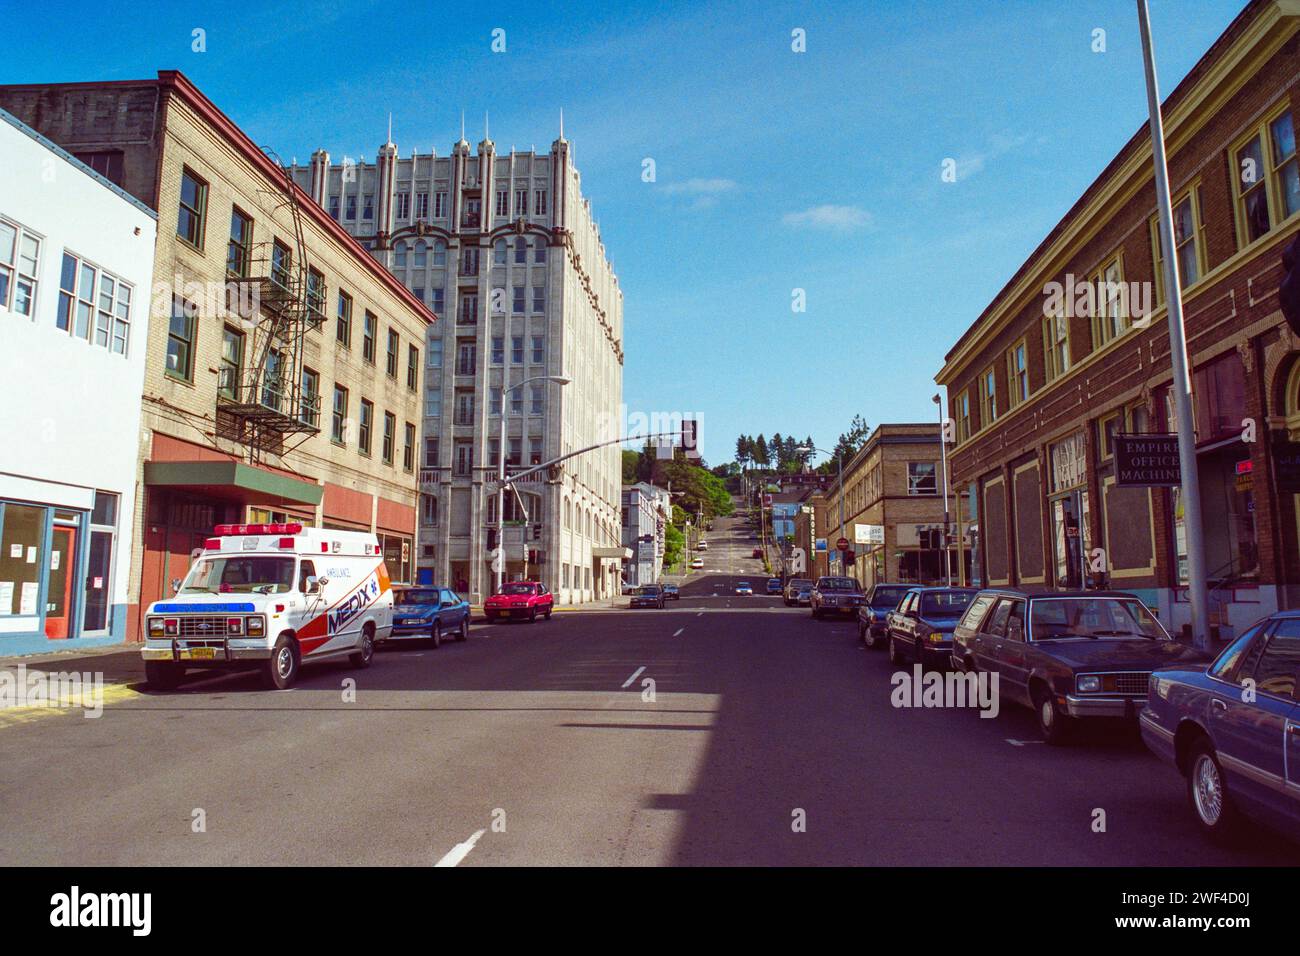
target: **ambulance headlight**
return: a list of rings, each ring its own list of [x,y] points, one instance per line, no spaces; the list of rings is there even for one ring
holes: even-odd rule
[[[258,615],[246,618],[245,633],[251,637],[260,637],[264,635],[265,631],[264,619]]]
[[[162,639],[165,635],[163,618],[158,617],[150,617],[148,620],[148,633],[150,638]]]

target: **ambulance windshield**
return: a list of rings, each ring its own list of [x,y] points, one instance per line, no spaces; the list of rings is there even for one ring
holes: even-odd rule
[[[290,557],[270,556],[240,556],[236,557],[218,557],[200,560],[192,567],[179,593],[248,593],[277,594],[293,590],[295,559]]]

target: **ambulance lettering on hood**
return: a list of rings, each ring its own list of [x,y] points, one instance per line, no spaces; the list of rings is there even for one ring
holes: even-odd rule
[[[355,592],[346,599],[337,607],[328,613],[327,633],[331,635],[337,633],[380,595],[381,589],[377,577],[372,576]]]

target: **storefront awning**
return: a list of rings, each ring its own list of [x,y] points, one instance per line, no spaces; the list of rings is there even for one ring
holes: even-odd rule
[[[225,500],[251,504],[295,503],[316,506],[321,502],[324,488],[319,484],[282,475],[236,461],[189,461],[185,462],[146,462],[144,466],[144,484],[153,487],[170,487]]]
[[[593,557],[609,560],[614,560],[621,561],[631,559],[633,553],[630,548],[620,547],[592,547],[592,553]]]

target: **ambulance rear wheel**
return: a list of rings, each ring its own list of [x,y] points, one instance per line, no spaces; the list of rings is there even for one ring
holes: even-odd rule
[[[172,662],[158,661],[145,661],[145,673],[147,684],[151,689],[162,690],[170,690],[176,688],[184,674],[184,668]]]
[[[361,649],[349,656],[349,661],[354,668],[361,669],[368,668],[372,663],[374,651],[374,631],[372,626],[368,624],[363,628]]]
[[[287,689],[295,682],[300,664],[294,640],[286,634],[280,637],[262,671],[263,682],[269,689]]]

